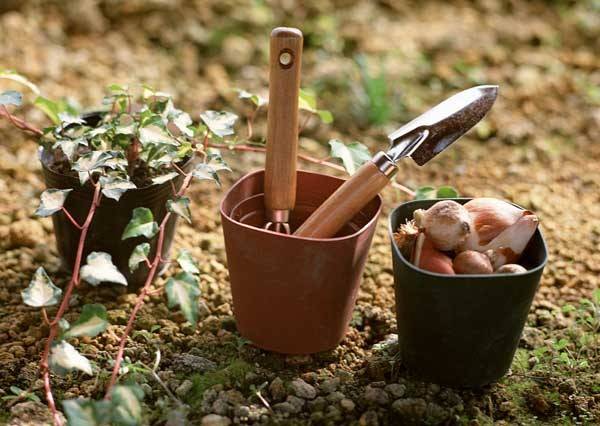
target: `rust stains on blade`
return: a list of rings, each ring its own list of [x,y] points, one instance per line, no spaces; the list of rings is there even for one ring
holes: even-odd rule
[[[479,96],[473,97],[469,103],[461,105],[458,103],[456,110],[427,126],[428,136],[410,155],[413,160],[419,165],[422,166],[475,126],[488,112],[491,108],[497,96],[498,87],[489,85],[475,87],[466,91],[477,91]],[[448,108],[452,107],[453,96],[438,106],[444,106],[439,112],[448,112]],[[442,105],[446,102],[450,102],[446,106]],[[454,95],[457,97],[465,92]]]

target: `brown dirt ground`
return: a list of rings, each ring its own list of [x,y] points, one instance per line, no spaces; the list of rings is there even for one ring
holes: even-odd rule
[[[193,354],[214,361],[220,374],[194,376],[192,391],[177,394],[192,407],[187,418],[198,425],[204,415],[215,413],[241,423],[324,424],[590,424],[600,421],[598,334],[592,335],[591,346],[578,345],[570,332],[588,333],[577,321],[577,313],[562,313],[561,307],[590,297],[599,284],[600,258],[600,133],[600,59],[597,41],[600,37],[600,12],[596,1],[525,2],[490,0],[451,3],[330,1],[280,2],[207,1],[29,1],[0,4],[0,63],[30,77],[50,97],[68,96],[87,106],[100,102],[105,85],[115,82],[145,82],[176,95],[180,105],[195,115],[209,107],[243,111],[230,88],[241,87],[266,93],[269,29],[281,23],[301,27],[307,36],[302,85],[317,88],[322,107],[332,110],[337,120],[330,127],[311,121],[301,137],[301,147],[317,155],[325,155],[324,143],[331,138],[363,141],[375,150],[383,148],[386,132],[451,92],[481,82],[499,83],[502,93],[492,113],[479,128],[422,169],[406,161],[397,180],[410,187],[450,184],[466,196],[492,196],[506,198],[538,213],[551,255],[511,374],[499,383],[480,390],[453,390],[413,380],[393,355],[372,347],[395,332],[393,284],[386,218],[391,208],[408,197],[392,188],[385,189],[385,209],[370,253],[349,335],[336,350],[310,357],[286,357],[259,350],[241,340],[235,329],[218,206],[222,191],[197,183],[191,191],[194,225],[179,224],[175,246],[188,248],[202,265],[202,319],[196,330],[185,324],[181,315],[166,308],[164,295],[151,296],[139,316],[134,336],[126,354],[134,361],[152,362],[157,346],[162,352],[161,378],[176,392],[188,378],[176,369],[176,354]],[[58,284],[69,278],[60,270],[50,220],[33,217],[43,185],[34,142],[0,122],[0,397],[10,395],[11,384],[41,395],[37,364],[46,331],[37,311],[22,305],[20,294],[37,266],[43,265]],[[106,371],[135,296],[110,287],[82,288],[74,299],[68,319],[74,319],[83,303],[105,303],[113,325],[98,338],[80,340],[79,348]],[[361,102],[361,80],[352,56],[362,52],[385,71],[392,113],[384,126],[369,126]],[[269,412],[256,397],[256,389],[267,382],[261,393],[272,405],[284,399],[289,391],[278,392],[276,376],[287,383],[298,377],[315,386],[321,396],[308,402],[292,400],[301,407],[291,412],[288,406]],[[58,399],[100,395],[106,375],[93,379],[77,376],[53,379]],[[143,373],[136,380],[146,382],[145,423],[163,424],[170,405],[164,391]],[[557,363],[553,358],[536,358],[535,350],[563,337],[572,339],[574,361],[587,360],[588,367]],[[22,401],[6,399],[0,402],[0,421],[43,423],[44,413],[26,414]],[[262,166],[261,155],[226,154],[235,172],[225,181],[224,190],[247,171]],[[339,377],[341,397],[322,382],[330,377]],[[24,110],[31,121],[43,121],[38,111]],[[394,394],[394,388],[381,388],[394,383],[404,386],[404,395]],[[258,122],[258,133],[264,132],[264,115]]]

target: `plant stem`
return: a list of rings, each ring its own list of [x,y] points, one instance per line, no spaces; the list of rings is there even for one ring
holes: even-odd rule
[[[164,243],[164,236],[166,225],[172,213],[168,211],[160,224],[159,229],[155,255],[151,262],[151,267],[145,282],[137,298],[134,306],[130,315],[124,332],[120,339],[118,352],[116,356],[110,381],[106,389],[105,399],[110,399],[112,388],[116,383],[123,358],[124,352],[128,337],[132,330],[138,312],[144,303],[144,297],[149,294],[150,287],[155,277],[162,259],[161,255]],[[192,174],[185,174],[185,178],[179,190],[175,196],[176,198],[183,196],[191,183],[193,177]]]
[[[215,148],[252,152],[266,152],[266,148],[242,144],[232,145],[213,143],[209,143],[207,146]],[[327,157],[323,159],[319,159],[302,153],[297,153],[298,158],[315,164],[324,165],[333,169],[345,172],[344,167],[328,161],[331,157]],[[409,188],[393,180],[392,186],[398,189],[414,198],[415,192]]]
[[[49,356],[53,341],[58,334],[59,322],[68,308],[71,295],[75,287],[79,284],[80,276],[79,271],[83,255],[84,246],[87,234],[96,210],[100,202],[101,194],[101,188],[99,184],[95,184],[93,199],[91,204],[85,221],[81,228],[77,251],[71,277],[60,305],[54,319],[49,323],[50,329],[49,333],[40,362],[40,369],[44,384],[45,393],[48,406],[51,410],[55,426],[62,426],[62,421],[55,404],[51,388],[49,365]]]
[[[44,133],[39,129],[31,124],[30,124],[23,120],[11,114],[8,110],[4,104],[0,110],[0,116],[7,117],[12,124],[19,129],[33,133],[39,136],[43,136]]]

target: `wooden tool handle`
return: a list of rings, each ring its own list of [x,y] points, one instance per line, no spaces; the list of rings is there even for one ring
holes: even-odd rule
[[[356,173],[333,193],[296,231],[294,235],[303,237],[322,238],[333,238],[341,228],[347,223],[371,200],[388,184],[389,178],[385,176],[373,162],[369,161],[362,166]]]
[[[296,193],[296,171],[298,136],[298,100],[300,84],[301,62],[303,39],[302,33],[298,29],[279,27],[272,31],[270,41],[270,71],[267,146],[265,176],[265,206],[268,211],[281,210],[290,210],[294,208]]]

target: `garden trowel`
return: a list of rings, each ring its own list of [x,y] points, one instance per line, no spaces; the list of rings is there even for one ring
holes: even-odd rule
[[[318,238],[331,238],[357,213],[384,188],[398,170],[397,162],[404,157],[410,157],[421,167],[463,135],[482,119],[491,108],[497,96],[498,86],[492,85],[482,85],[465,90],[447,99],[390,134],[391,148],[386,152],[379,152],[331,195],[295,232],[295,236]]]

